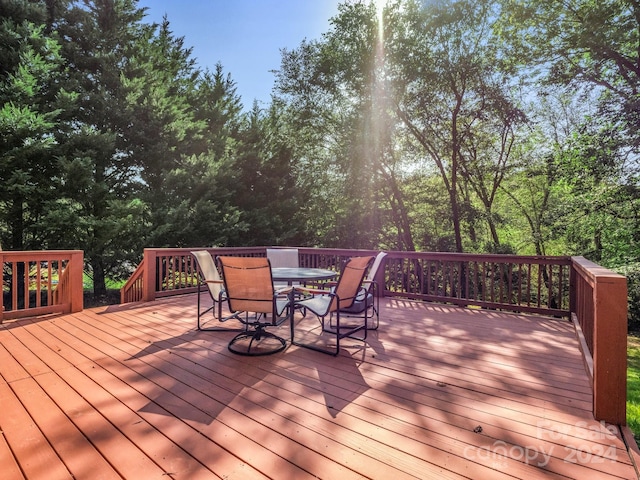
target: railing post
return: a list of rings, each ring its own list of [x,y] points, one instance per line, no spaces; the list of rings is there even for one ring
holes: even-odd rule
[[[593,412],[596,419],[618,425],[626,425],[626,420],[627,322],[627,286],[625,277],[608,271],[601,273],[595,273],[595,281],[593,293],[594,315],[593,350],[594,375],[593,380]]]
[[[79,312],[83,310],[83,301],[84,297],[83,282],[83,274],[84,264],[83,251],[73,251],[70,255],[70,259],[68,265],[69,271],[70,299],[70,312],[73,313]]]
[[[156,249],[150,248],[144,248],[144,261],[143,284],[143,291],[142,300],[147,302],[156,300],[156,281],[157,273],[156,258],[157,254]]]

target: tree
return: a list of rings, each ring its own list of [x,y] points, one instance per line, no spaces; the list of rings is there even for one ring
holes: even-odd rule
[[[55,156],[57,146],[54,135],[60,127],[62,110],[73,103],[74,97],[59,86],[64,71],[58,42],[46,35],[45,28],[46,11],[42,4],[2,1],[0,5],[0,36],[2,43],[0,49],[0,161],[0,177],[3,187],[0,194],[0,212],[3,220],[0,232],[0,243],[7,248],[18,250],[47,248],[50,244],[47,230],[41,228],[41,221],[52,201],[52,190],[50,180],[57,171]]]
[[[145,227],[143,206],[132,194],[140,189],[140,162],[132,152],[132,140],[134,132],[143,125],[134,121],[133,106],[137,104],[135,85],[125,80],[144,76],[136,61],[150,35],[151,27],[142,24],[143,11],[136,8],[134,0],[87,0],[81,4],[74,2],[66,9],[54,9],[55,25],[63,41],[63,52],[68,68],[65,86],[79,95],[77,108],[65,110],[65,118],[69,119],[68,128],[58,133],[58,140],[63,148],[60,156],[61,168],[60,180],[67,203],[78,214],[73,225],[82,237],[69,239],[80,243],[93,275],[94,293],[99,294],[106,292],[105,278],[117,277],[126,263],[132,259],[134,247],[130,239],[140,238],[140,229]],[[141,221],[128,222],[129,218]]]
[[[0,180],[3,186],[0,192],[0,245],[13,250],[33,250],[55,248],[61,235],[47,226],[47,218],[64,213],[66,207],[58,202],[54,179],[58,171],[56,155],[60,148],[55,135],[64,126],[63,111],[74,104],[77,97],[62,88],[65,71],[59,43],[48,34],[49,30],[46,24],[47,11],[42,3],[0,1],[0,120]],[[5,279],[21,304],[29,302],[24,284],[26,276],[25,265],[19,262],[16,272]]]
[[[382,221],[392,222],[396,233],[392,247],[413,249],[414,245],[407,222],[406,207],[399,183],[402,177],[395,169],[401,161],[394,150],[393,133],[397,121],[389,114],[385,97],[379,30],[380,24],[374,3],[340,4],[338,15],[332,20],[333,28],[317,41],[304,43],[296,50],[283,52],[282,66],[276,77],[277,100],[285,105],[291,122],[295,156],[299,159],[299,179],[300,191],[310,192],[310,202],[304,205],[307,229],[315,235],[317,244],[340,247],[379,248],[386,225]]]
[[[156,195],[153,239],[157,245],[237,245],[238,240],[249,226],[242,220],[234,198],[239,189],[235,184],[234,167],[238,154],[241,118],[241,104],[236,92],[235,83],[229,75],[225,75],[221,65],[217,65],[214,73],[206,71],[198,76],[192,89],[180,89],[187,92],[188,111],[193,115],[192,122],[198,128],[165,153],[165,158],[172,159],[159,170],[158,182],[150,192]],[[167,138],[171,132],[162,134],[161,138]]]
[[[254,101],[253,108],[246,114],[244,125],[241,131],[237,158],[233,166],[234,174],[233,182],[237,190],[234,196],[234,203],[241,212],[241,218],[248,227],[238,238],[239,245],[299,245],[304,243],[305,237],[300,231],[300,226],[304,224],[299,216],[300,206],[304,204],[304,192],[300,191],[296,181],[299,170],[287,141],[288,128],[283,118],[285,113],[275,101],[266,111],[262,111]]]
[[[567,138],[562,154],[558,159],[558,174],[571,199],[572,217],[566,235],[575,250],[609,266],[613,266],[638,255],[629,251],[629,247],[638,244],[632,239],[638,235],[628,231],[630,226],[637,231],[636,212],[639,198],[637,185],[640,138],[640,27],[640,4],[633,0],[607,0],[603,1],[577,0],[569,2],[527,2],[520,0],[504,1],[505,14],[500,25],[501,34],[517,52],[523,62],[517,66],[533,73],[534,80],[542,84],[561,86],[583,93],[577,108],[585,114]],[[596,110],[588,109],[588,105],[596,105]]]
[[[504,235],[513,240],[516,251],[536,255],[567,254],[567,244],[563,241],[567,224],[571,222],[569,215],[571,198],[562,177],[562,159],[569,146],[568,140],[579,124],[584,113],[580,106],[579,96],[560,89],[547,89],[540,92],[530,100],[530,105],[526,107],[530,122],[528,134],[517,146],[514,156],[517,160],[514,165],[515,171],[501,186],[502,200],[501,213],[510,220],[504,228]]]
[[[525,119],[508,94],[513,81],[503,68],[504,55],[492,34],[492,26],[498,15],[493,2],[475,2],[455,1],[424,5],[418,2],[403,2],[388,11],[388,36],[385,42],[389,75],[397,115],[404,123],[407,135],[413,137],[416,146],[435,166],[445,187],[450,205],[456,251],[463,251],[463,222],[466,210],[474,207],[470,189],[480,201],[484,217],[488,224],[493,244],[500,245],[493,206],[498,188],[509,168],[511,150],[514,140],[514,128]]]
[[[636,148],[640,146],[640,48],[640,4],[635,0],[574,0],[567,2],[533,2],[522,0],[504,0],[505,12],[499,29],[506,41],[516,49],[518,58],[525,62],[523,66],[531,71],[538,67],[538,77],[551,84],[579,87],[586,85],[600,93],[601,109],[600,114],[615,123],[619,123],[628,136],[630,144]]]

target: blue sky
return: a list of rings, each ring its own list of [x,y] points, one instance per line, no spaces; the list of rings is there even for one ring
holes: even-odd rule
[[[339,0],[139,0],[138,5],[142,8],[147,7],[146,23],[160,23],[166,13],[173,35],[185,38],[185,47],[193,48],[192,55],[202,69],[208,68],[213,71],[217,62],[222,64],[225,73],[229,73],[235,82],[245,108],[251,108],[254,98],[265,104],[269,102],[274,76],[270,71],[280,68],[281,48],[293,49],[299,46],[303,39],[318,39],[331,28],[329,19],[337,14]]]

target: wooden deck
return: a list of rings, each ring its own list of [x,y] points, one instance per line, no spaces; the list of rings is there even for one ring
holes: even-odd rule
[[[572,325],[566,321],[387,299],[383,303],[380,331],[369,333],[368,344],[346,341],[340,356],[334,357],[293,346],[274,356],[248,358],[228,353],[226,346],[233,333],[195,331],[195,296],[187,295],[146,303],[85,310],[79,313],[7,322],[0,326],[0,465],[2,479],[124,478],[129,479],[261,479],[408,479],[633,479],[638,478],[618,430],[595,421],[591,413],[591,391]]]

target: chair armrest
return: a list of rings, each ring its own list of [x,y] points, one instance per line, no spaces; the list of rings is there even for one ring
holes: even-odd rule
[[[302,288],[316,289],[321,288],[332,288],[336,286],[337,285],[337,281],[333,280],[320,280],[318,281],[314,280],[312,281],[308,281],[304,282],[304,287]],[[309,287],[306,286],[309,285]]]
[[[277,295],[290,294],[293,289],[294,291],[294,287],[290,286],[286,286],[281,288],[275,289],[275,294]]]
[[[310,295],[321,295],[330,294],[328,295],[334,294],[332,291],[323,289],[317,289],[301,287],[295,287],[295,291],[303,294]]]

